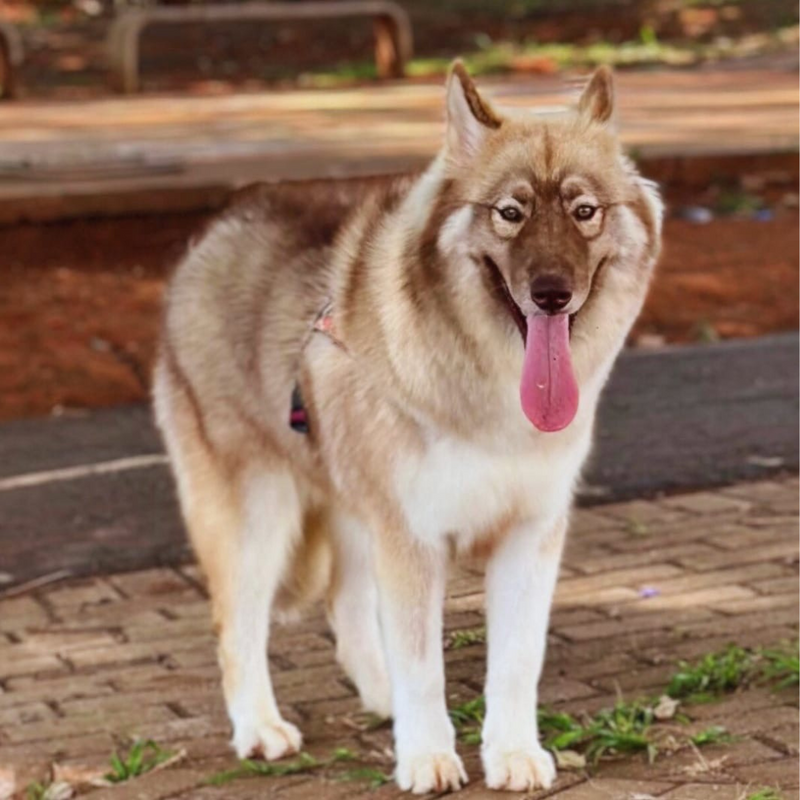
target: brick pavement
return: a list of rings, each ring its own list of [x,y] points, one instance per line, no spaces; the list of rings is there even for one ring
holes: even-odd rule
[[[120,738],[139,735],[186,754],[180,762],[117,787],[92,790],[95,800],[282,797],[297,798],[396,797],[392,784],[373,790],[364,779],[343,779],[339,766],[307,774],[243,779],[218,787],[207,785],[209,776],[236,765],[230,751],[205,594],[196,568],[189,566],[107,576],[45,587],[0,600],[0,788],[13,769],[18,788],[43,777],[54,762],[73,767],[102,768]],[[613,704],[619,693],[631,699],[663,688],[677,658],[694,658],[733,642],[744,646],[771,645],[798,637],[798,481],[794,477],[648,501],[601,506],[576,512],[552,618],[548,656],[542,686],[542,702],[557,710],[588,713]],[[590,771],[563,771],[553,794],[561,800],[662,797],[672,800],[737,800],[764,786],[780,788],[785,800],[798,797],[798,718],[796,690],[748,689],[716,703],[686,707],[693,731],[720,723],[737,737],[734,742],[659,758],[652,766],[636,756],[609,761]],[[278,697],[287,717],[302,725],[308,752],[322,760],[337,747],[348,747],[368,766],[390,771],[390,732],[386,726],[373,729],[359,712],[355,693],[334,660],[332,641],[319,612],[296,626],[276,629],[270,660]],[[459,703],[480,693],[484,672],[484,645],[446,649],[450,703]],[[481,578],[462,570],[451,581],[446,618],[447,633],[482,626]],[[496,797],[482,786],[476,746],[460,745],[472,782],[461,796],[472,799]],[[641,597],[644,586],[658,589],[656,597]]]

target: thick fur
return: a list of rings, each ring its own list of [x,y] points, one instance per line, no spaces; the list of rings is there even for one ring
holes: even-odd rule
[[[589,450],[597,399],[642,303],[659,249],[661,206],[657,193],[622,154],[613,127],[613,86],[609,71],[598,71],[574,110],[555,117],[505,116],[483,98],[458,63],[448,83],[446,140],[440,155],[420,177],[344,184],[332,192],[317,185],[247,190],[218,218],[181,263],[170,289],[155,385],[155,409],[174,467],[183,514],[198,558],[207,574],[219,636],[223,685],[238,754],[278,758],[300,747],[300,734],[278,711],[265,661],[270,615],[325,592],[339,657],[369,709],[394,717],[398,784],[417,793],[457,788],[466,781],[445,703],[441,633],[447,562],[454,552],[485,558],[489,647],[482,757],[489,787],[524,791],[552,785],[554,762],[539,744],[535,710],[549,611],[576,480]],[[539,433],[521,412],[519,393],[524,344],[496,282],[498,271],[522,313],[532,313],[531,282],[541,274],[558,275],[573,288],[571,354],[581,394],[577,417],[563,432]],[[299,384],[310,418],[310,435],[297,434],[287,423],[294,384]],[[337,340],[312,330],[313,320],[331,298]],[[510,203],[521,211],[521,220],[509,223],[498,211]],[[591,220],[580,221],[573,210],[587,203],[597,210]]]

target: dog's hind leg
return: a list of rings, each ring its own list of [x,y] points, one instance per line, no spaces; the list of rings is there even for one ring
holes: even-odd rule
[[[276,702],[266,660],[271,606],[290,559],[292,549],[300,535],[301,509],[294,480],[287,471],[276,470],[253,473],[242,480],[239,487],[241,511],[239,528],[222,560],[225,564],[216,590],[215,613],[220,629],[220,655],[226,704],[234,728],[233,745],[240,758],[260,754],[269,761],[299,750],[301,742],[299,730],[281,718]]]
[[[229,480],[211,463],[201,464],[192,459],[193,472],[182,476],[182,505],[195,551],[208,579],[215,628],[219,638],[218,648],[226,705],[233,728],[232,744],[239,757],[262,756],[270,761],[300,749],[301,735],[295,726],[283,720],[276,703],[267,664],[267,649],[271,606],[300,530],[300,506],[294,481],[288,473],[280,470],[242,472],[236,480]]]
[[[329,618],[336,635],[336,652],[338,660],[356,686],[365,709],[384,717],[391,717],[391,688],[380,633],[378,599],[370,532],[354,518],[341,513],[332,513],[330,518],[334,549],[333,575],[329,596]]]
[[[273,601],[301,533],[302,508],[295,480],[288,470],[276,461],[224,459],[210,441],[185,379],[167,357],[157,365],[154,390],[155,412],[173,465],[182,513],[196,554],[208,581],[215,629],[219,638],[219,655],[226,705],[234,730],[232,743],[239,757],[261,755],[272,760],[300,749],[301,737],[295,726],[283,720],[277,706],[267,666],[267,649],[270,615]]]

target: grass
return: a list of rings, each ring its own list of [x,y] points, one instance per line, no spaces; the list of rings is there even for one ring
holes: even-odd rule
[[[690,737],[692,744],[699,746],[728,743],[734,739],[723,726],[712,726]]]
[[[554,751],[576,750],[593,764],[605,757],[643,751],[652,763],[666,741],[660,734],[666,729],[658,724],[664,718],[658,714],[666,698],[651,698],[629,702],[621,699],[611,708],[602,709],[592,716],[577,717],[564,712],[556,712],[543,708],[538,709],[538,725],[544,747]],[[664,692],[667,697],[687,703],[706,702],[755,682],[774,684],[776,689],[799,685],[800,681],[798,647],[796,642],[765,649],[751,650],[732,645],[722,651],[708,654],[695,662],[680,661]],[[468,744],[479,744],[485,712],[485,698],[480,696],[452,708],[449,714],[461,740]],[[713,726],[683,738],[683,743],[698,746],[726,743],[732,740],[725,727]],[[670,714],[676,722],[688,722],[686,717],[674,714],[673,709]]]
[[[537,68],[547,71],[575,68],[589,69],[604,64],[619,67],[630,67],[656,65],[687,66],[737,55],[742,47],[748,48],[747,43],[721,39],[713,43],[694,42],[671,44],[660,41],[651,27],[643,26],[637,39],[619,43],[603,41],[583,45],[563,43],[511,42],[494,42],[488,36],[477,37],[475,50],[462,54],[462,59],[471,73],[476,76],[507,73],[528,68]],[[299,81],[302,85],[317,88],[326,88],[377,79],[375,63],[367,61],[340,65],[330,70],[302,74]],[[412,78],[432,78],[446,74],[451,62],[449,57],[414,58],[407,64],[406,75]],[[758,48],[765,51],[793,42],[796,28],[791,25],[777,30],[765,36]]]
[[[787,643],[776,648],[762,650],[760,654],[763,662],[761,672],[765,680],[773,682],[778,690],[792,686],[800,686],[800,661],[797,644],[792,645]]]
[[[126,753],[116,752],[110,756],[111,771],[104,776],[110,783],[121,783],[149,772],[161,764],[173,757],[173,753],[162,749],[154,740],[136,740],[130,746]]]
[[[613,708],[600,710],[594,716],[581,721],[566,712],[554,712],[541,707],[538,712],[538,725],[545,747],[555,751],[578,749],[591,761],[596,762],[605,755],[614,755],[627,752],[646,751],[650,760],[655,758],[657,751],[656,745],[649,736],[650,728],[655,720],[653,712],[654,703],[642,701],[632,703],[620,701]],[[468,744],[480,744],[480,730],[485,714],[485,698],[481,696],[450,709],[450,716],[462,741]]]
[[[755,654],[738,646],[732,645],[722,652],[708,654],[695,663],[683,661],[679,662],[677,671],[672,677],[665,692],[672,698],[685,700],[689,702],[703,702],[725,693],[733,691],[744,684],[753,676],[755,665]]]
[[[455,650],[476,644],[483,644],[486,640],[486,627],[471,629],[463,629],[454,631],[448,638],[447,643],[447,648]]]
[[[776,789],[766,787],[758,790],[748,795],[745,800],[783,800],[783,796]]]
[[[342,772],[337,778],[337,780],[344,781],[352,781],[367,782],[372,790],[378,788],[392,781],[392,775],[373,767],[358,767]]]
[[[206,780],[209,785],[220,786],[239,779],[257,777],[281,777],[314,772],[340,763],[357,761],[358,756],[347,748],[337,748],[329,758],[319,759],[302,751],[295,760],[284,762],[267,762],[245,759],[235,768],[217,773]],[[368,766],[358,766],[343,771],[335,776],[336,780],[367,782],[371,788],[378,788],[392,779],[390,775],[376,768]]]
[[[782,643],[772,648],[750,650],[733,645],[720,652],[708,654],[694,663],[679,661],[678,669],[669,682],[666,692],[670,697],[688,702],[706,702],[756,682],[772,684],[776,690],[800,684],[800,659],[798,655],[798,643]]]

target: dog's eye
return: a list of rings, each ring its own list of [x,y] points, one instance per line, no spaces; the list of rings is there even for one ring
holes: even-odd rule
[[[521,210],[515,206],[506,206],[498,209],[500,215],[506,222],[517,223],[521,221],[523,217]]]
[[[581,221],[587,221],[592,219],[596,213],[598,207],[586,204],[581,204],[574,210],[573,214],[576,220]]]

